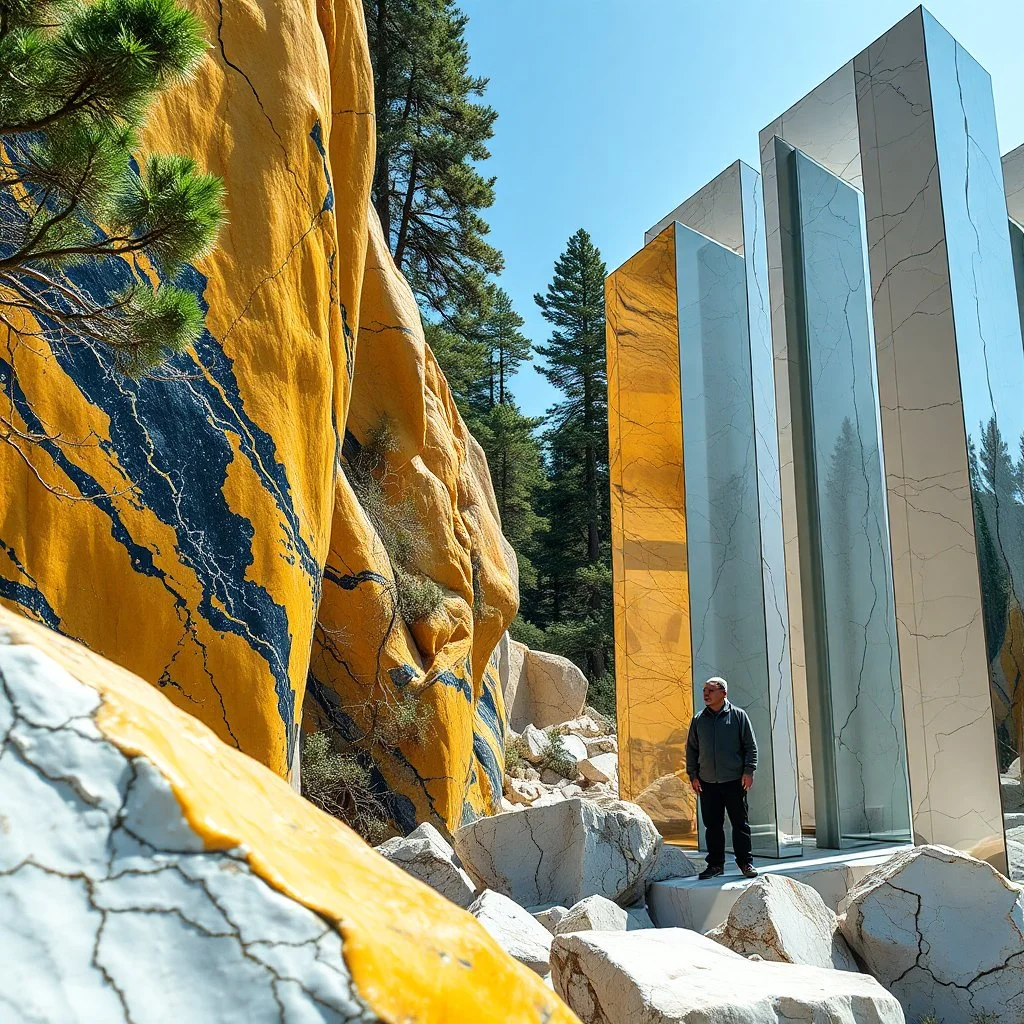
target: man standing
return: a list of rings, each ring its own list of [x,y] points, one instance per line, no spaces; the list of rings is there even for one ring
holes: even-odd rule
[[[699,874],[699,879],[708,879],[724,873],[725,853],[724,816],[727,811],[732,827],[734,852],[740,871],[750,879],[759,874],[752,865],[751,834],[748,818],[747,791],[751,788],[757,764],[757,746],[749,718],[745,711],[727,700],[728,683],[720,677],[711,677],[705,684],[703,690],[704,707],[692,720],[687,738],[686,767],[692,789],[698,794],[706,832],[707,868]]]

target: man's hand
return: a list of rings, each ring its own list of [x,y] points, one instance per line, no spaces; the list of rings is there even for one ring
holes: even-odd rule
[[[691,787],[695,793],[699,794],[702,792],[701,785],[700,781],[698,777],[694,777],[690,782]]]
[[[744,791],[748,791],[752,788],[754,780],[753,773],[744,773],[742,777],[741,782]]]

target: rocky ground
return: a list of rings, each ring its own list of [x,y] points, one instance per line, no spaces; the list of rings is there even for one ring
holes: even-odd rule
[[[850,888],[835,914],[813,888],[782,875],[765,875],[747,885],[725,921],[704,935],[681,928],[655,928],[646,908],[647,886],[662,879],[692,876],[696,870],[680,848],[666,845],[642,807],[618,799],[617,741],[611,726],[563,678],[561,690],[575,695],[560,708],[573,716],[542,728],[528,721],[506,738],[509,752],[502,813],[463,826],[448,841],[428,824],[378,849],[382,854],[470,911],[509,954],[545,979],[585,1024],[903,1024],[1021,1024],[1024,1020],[1024,890],[981,861],[948,848],[929,846],[903,850]],[[1010,778],[1021,785],[1019,766]],[[559,707],[547,694],[545,708]]]

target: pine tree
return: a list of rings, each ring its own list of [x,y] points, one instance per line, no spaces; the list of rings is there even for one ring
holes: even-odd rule
[[[161,92],[193,75],[205,51],[199,20],[172,0],[104,0],[74,4],[56,0],[3,0],[0,4],[0,132],[6,152],[0,176],[0,323],[19,331],[36,329],[53,342],[81,341],[112,346],[121,369],[138,374],[194,341],[203,329],[204,315],[194,295],[167,283],[154,287],[143,274],[111,301],[98,301],[68,280],[63,272],[74,265],[144,255],[165,280],[211,248],[223,219],[223,188],[218,178],[201,173],[191,159],[176,155],[151,155],[140,174],[131,160],[147,110]]]
[[[565,252],[556,260],[553,279],[545,293],[534,297],[545,318],[554,328],[548,344],[536,348],[547,362],[538,369],[565,397],[550,410],[550,426],[545,436],[549,457],[549,487],[546,511],[550,523],[543,566],[548,594],[543,610],[548,620],[547,633],[560,652],[579,661],[593,683],[607,688],[612,656],[612,633],[606,367],[604,307],[605,264],[587,232],[581,229],[570,238]]]
[[[363,0],[374,73],[377,153],[371,196],[398,268],[404,273],[422,304],[445,318],[480,308],[484,303],[486,277],[502,270],[502,255],[484,239],[490,228],[479,213],[494,204],[494,179],[482,176],[475,167],[490,156],[485,144],[492,137],[496,111],[478,100],[485,92],[487,79],[471,75],[464,31],[468,20],[451,0]]]
[[[539,538],[547,524],[536,510],[545,482],[541,450],[535,431],[544,420],[523,415],[510,398],[497,404],[486,416],[479,440],[486,453],[503,533],[517,554],[521,592],[530,593],[537,585],[537,572],[534,564]]]

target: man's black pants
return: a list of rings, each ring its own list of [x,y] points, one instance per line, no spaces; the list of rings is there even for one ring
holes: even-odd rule
[[[732,829],[733,845],[736,862],[741,866],[751,863],[751,832],[748,819],[747,793],[743,788],[741,780],[715,784],[701,781],[700,806],[706,832],[707,860],[708,867],[725,868],[725,849],[724,816],[728,813]]]

